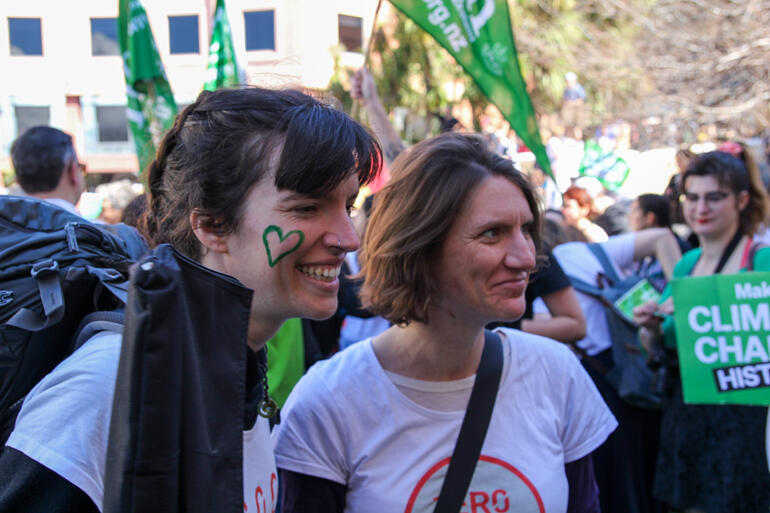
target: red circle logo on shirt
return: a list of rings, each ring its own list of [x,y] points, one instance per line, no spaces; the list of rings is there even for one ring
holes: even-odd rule
[[[482,455],[478,462],[460,513],[506,513],[514,511],[514,504],[516,513],[545,513],[543,501],[533,484],[517,469],[508,463],[496,458]],[[405,513],[429,513],[433,511],[448,468],[450,457],[440,461],[425,473],[415,487],[406,506]]]

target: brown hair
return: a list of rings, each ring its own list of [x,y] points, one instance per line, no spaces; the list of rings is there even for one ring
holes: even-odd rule
[[[758,167],[745,145],[739,143],[742,148],[740,159],[724,151],[714,151],[698,155],[691,161],[683,177],[682,184],[682,190],[686,193],[686,184],[689,177],[694,176],[711,176],[721,185],[728,188],[735,194],[745,191],[749,192],[749,201],[746,207],[740,212],[739,221],[739,228],[745,235],[753,235],[761,225],[767,221],[770,206],[768,202],[768,196],[761,179]]]
[[[540,210],[533,188],[526,177],[514,168],[513,163],[490,150],[482,137],[469,134],[448,133],[423,141],[401,153],[393,163],[391,181],[377,195],[360,254],[361,269],[364,280],[361,291],[363,306],[395,323],[406,324],[412,321],[427,322],[429,306],[438,292],[432,276],[432,267],[447,234],[470,194],[482,181],[491,176],[504,176],[521,190],[533,215],[533,237],[536,247],[540,247]]]
[[[226,89],[202,93],[178,115],[172,128],[167,132],[149,169],[149,208],[143,221],[144,231],[154,244],[169,243],[186,255],[198,261],[203,249],[188,220],[192,211],[198,211],[207,227],[224,234],[236,231],[241,220],[244,203],[249,191],[264,177],[274,173],[275,187],[305,194],[322,194],[330,192],[352,174],[357,174],[361,185],[371,182],[383,165],[380,146],[366,129],[340,111],[298,90],[274,90],[250,87],[241,89]]]

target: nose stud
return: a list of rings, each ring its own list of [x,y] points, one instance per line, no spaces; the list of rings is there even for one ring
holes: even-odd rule
[[[340,249],[342,249],[341,245],[341,241],[339,238],[337,241],[337,247]]]

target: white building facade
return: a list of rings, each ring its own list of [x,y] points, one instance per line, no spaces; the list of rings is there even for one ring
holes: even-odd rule
[[[117,39],[118,0],[82,0],[64,2],[57,0],[10,0],[0,4],[0,67],[3,71],[0,83],[0,168],[11,168],[9,154],[11,143],[27,127],[44,124],[59,128],[73,135],[80,156],[91,172],[112,173],[137,172],[138,166],[125,116],[125,85]],[[250,84],[266,86],[300,86],[325,89],[333,73],[335,54],[345,66],[360,66],[364,59],[362,52],[371,31],[377,0],[225,0],[235,44]],[[212,17],[216,0],[142,0],[177,103],[182,106],[193,102],[204,84]]]

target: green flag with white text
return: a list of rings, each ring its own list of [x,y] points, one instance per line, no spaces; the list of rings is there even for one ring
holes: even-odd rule
[[[229,22],[225,6],[225,0],[217,0],[209,51],[206,79],[204,90],[212,91],[222,87],[231,87],[245,82],[245,75],[243,71],[238,65]]]
[[[501,112],[521,139],[533,153],[544,172],[553,178],[547,155],[538,130],[534,110],[521,73],[510,20],[507,0],[483,0],[472,2],[457,0],[391,0],[392,4],[415,22],[445,48],[474,80],[489,99]]]
[[[154,41],[148,18],[140,0],[119,0],[118,36],[123,60],[127,94],[127,118],[134,140],[141,173],[146,169],[153,159],[157,146],[163,134],[172,126],[177,110],[176,104]]]

